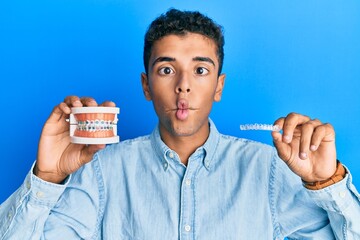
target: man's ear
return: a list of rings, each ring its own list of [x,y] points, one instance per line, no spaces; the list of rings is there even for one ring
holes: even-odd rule
[[[222,94],[225,82],[225,78],[226,76],[225,74],[221,74],[218,78],[217,85],[214,97],[214,101],[217,102],[219,102],[221,99]]]
[[[146,100],[151,101],[152,99],[150,89],[148,77],[147,77],[146,73],[141,73],[141,81],[144,95],[146,99]]]

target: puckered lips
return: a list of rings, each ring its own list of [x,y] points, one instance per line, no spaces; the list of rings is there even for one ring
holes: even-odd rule
[[[178,119],[183,121],[187,119],[189,115],[189,111],[192,110],[196,110],[194,109],[189,107],[189,103],[187,99],[179,99],[177,103],[176,116]]]

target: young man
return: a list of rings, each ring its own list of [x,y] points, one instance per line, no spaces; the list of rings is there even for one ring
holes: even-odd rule
[[[210,19],[197,12],[185,12],[170,10],[152,23],[145,37],[144,57],[145,71],[140,77],[146,99],[151,100],[160,122],[151,135],[125,141],[106,147],[102,145],[80,145],[70,143],[68,117],[71,106],[97,106],[96,100],[89,98],[67,97],[64,102],[56,106],[44,126],[40,140],[37,161],[24,183],[0,208],[0,239],[212,239],[282,239],[287,236],[292,239],[360,239],[360,197],[351,182],[350,173],[336,160],[335,135],[332,126],[299,114],[292,113],[275,121],[284,133],[272,132],[275,148],[259,143],[220,134],[209,117],[213,101],[220,101],[225,78],[221,71],[223,59],[223,37],[221,28]],[[105,102],[103,106],[114,106],[113,102]]]

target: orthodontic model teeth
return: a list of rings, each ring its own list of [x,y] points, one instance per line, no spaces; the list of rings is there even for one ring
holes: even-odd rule
[[[113,130],[113,127],[116,123],[110,120],[101,120],[95,119],[97,120],[90,120],[82,121],[78,121],[77,127],[76,129],[80,131],[88,131],[92,132],[99,131],[104,131]]]

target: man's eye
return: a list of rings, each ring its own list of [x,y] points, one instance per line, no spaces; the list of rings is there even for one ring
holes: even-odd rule
[[[195,73],[199,75],[205,75],[209,72],[206,68],[202,67],[198,67],[197,69],[196,67]]]
[[[159,72],[160,74],[165,75],[172,74],[174,71],[169,67],[164,67],[160,69]]]

